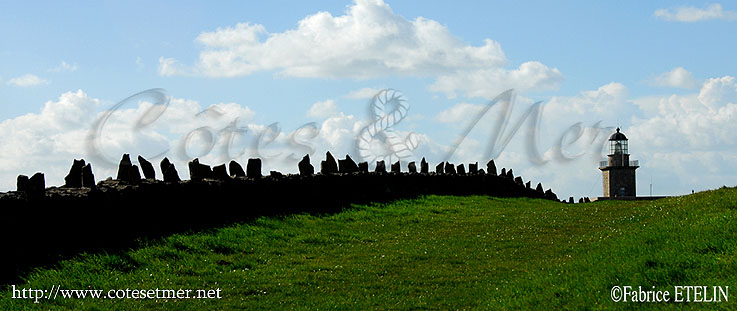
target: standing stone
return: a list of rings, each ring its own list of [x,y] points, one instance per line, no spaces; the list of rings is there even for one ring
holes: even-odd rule
[[[83,159],[77,160],[75,159],[71,168],[68,174],[65,178],[65,187],[71,187],[75,188],[82,187],[82,170],[85,165],[85,161]]]
[[[281,172],[275,171],[270,171],[270,177],[275,178],[282,178],[284,176]]]
[[[573,204],[575,203],[574,200],[573,196],[570,196],[568,202],[569,204]]]
[[[139,154],[138,159],[138,161],[143,172],[145,179],[154,179],[155,181],[155,171],[151,163],[141,156]]]
[[[333,174],[338,172],[338,169],[336,161],[329,151],[326,154],[326,160],[322,161],[321,162],[321,173],[324,174]]]
[[[230,160],[228,167],[230,172],[230,176],[235,177],[243,177],[247,176],[241,165],[234,160]]]
[[[164,157],[160,163],[160,170],[161,168],[162,175],[166,175],[166,170],[170,167],[168,166],[172,165],[168,158],[166,157]]]
[[[386,169],[384,160],[380,160],[382,161],[377,161],[377,166],[376,164],[375,172],[380,173],[386,173]]]
[[[95,186],[95,180],[90,163],[89,163],[83,167],[82,172],[82,187],[94,188]]]
[[[482,175],[485,175],[486,174],[484,170],[482,169],[480,169],[478,173]]]
[[[211,168],[207,165],[201,164],[198,158],[196,158],[191,161],[188,164],[190,172],[190,180],[195,181],[200,181],[206,178],[212,178],[212,173]]]
[[[497,170],[493,159],[487,163],[487,171],[486,169],[487,174],[493,175],[497,175]]]
[[[301,176],[310,176],[314,174],[314,168],[312,164],[310,162],[309,154],[308,154],[303,157],[303,158],[298,164],[299,171]]]
[[[181,180],[175,167],[173,163],[172,163],[165,157],[160,163],[160,167],[162,172],[163,178],[165,182],[180,182]]]
[[[124,154],[122,158],[119,163],[118,171],[116,179],[119,180],[123,181],[128,182],[131,180],[131,172],[132,164],[130,159],[129,154]],[[81,174],[80,175],[80,180],[81,178]],[[81,173],[81,169],[80,172]]]
[[[408,164],[408,169],[409,173],[417,173],[417,169],[414,161]]]
[[[477,174],[478,172],[478,162],[473,163],[469,164],[469,174]]]
[[[517,176],[519,177],[514,178],[515,183],[519,185],[520,186],[524,186],[524,183],[522,178],[520,177],[522,176]]]
[[[396,173],[400,173],[401,171],[400,162],[398,161],[391,165],[391,172]]]
[[[260,178],[262,177],[261,168],[262,163],[260,158],[250,158],[247,163],[247,176],[250,178]]]
[[[465,175],[466,173],[465,167],[464,164],[459,164],[457,167],[457,173],[460,175]]]
[[[504,168],[502,168],[499,176],[502,177],[506,178],[505,177],[507,176],[506,171],[506,169]]]
[[[578,203],[584,203],[584,198],[582,197],[580,197],[578,201]]]
[[[584,203],[590,203],[591,201],[589,197],[584,197]]]
[[[34,196],[43,195],[46,189],[45,186],[45,178],[43,173],[37,172],[28,180],[27,191],[30,194]]]
[[[445,165],[444,170],[446,174],[451,174],[455,175],[456,173],[456,171],[454,165],[448,162],[446,162]]]
[[[362,173],[367,173],[369,172],[369,168],[368,163],[364,161],[365,162],[362,162],[358,163],[358,171]]]
[[[542,187],[541,183],[538,183],[536,189],[535,189],[537,192],[544,193],[543,187]]]
[[[140,183],[141,179],[141,175],[139,169],[137,165],[132,165],[130,173],[130,179],[128,182],[132,184],[136,184]]]
[[[506,177],[511,180],[515,179],[514,178],[513,171],[511,168],[507,171],[507,173]]]
[[[358,171],[358,168],[356,164],[348,154],[347,154],[345,158],[346,159],[340,160],[338,161],[339,167],[339,172],[342,173],[353,173]]]
[[[420,168],[420,172],[424,174],[425,174],[429,173],[429,169],[428,162],[427,163],[424,157],[421,159]]]
[[[437,165],[436,166],[435,170],[436,174],[444,174],[444,163],[442,162]]]
[[[525,188],[527,189],[531,189],[531,182],[529,181],[525,184]]]
[[[227,172],[225,164],[220,164],[222,165],[214,166],[213,169],[213,177],[214,179],[223,180],[228,180],[229,176]]]
[[[28,186],[29,180],[28,176],[23,175],[19,175],[17,178],[17,191],[22,192],[27,192],[28,190]]]

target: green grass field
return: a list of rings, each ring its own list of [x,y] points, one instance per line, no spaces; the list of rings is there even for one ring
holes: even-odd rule
[[[62,263],[55,269],[38,269],[16,288],[65,289],[221,289],[221,299],[62,299],[41,299],[37,304],[28,299],[11,299],[10,287],[1,294],[0,309],[36,309],[105,310],[112,309],[271,310],[330,309],[353,310],[396,310],[419,309],[455,310],[516,309],[632,309],[644,307],[639,303],[613,303],[610,297],[611,286],[630,286],[673,291],[673,285],[728,285],[732,295],[727,303],[650,303],[643,306],[653,308],[696,308],[737,309],[737,188],[723,188],[693,195],[653,201],[614,202],[568,205],[543,200],[494,198],[481,196],[461,197],[431,196],[385,204],[357,206],[338,214],[321,216],[296,215],[279,218],[264,218],[211,231],[171,236],[160,240],[144,242],[136,249],[111,254],[83,254]]]

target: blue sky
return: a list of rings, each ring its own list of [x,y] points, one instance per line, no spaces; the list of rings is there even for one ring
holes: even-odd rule
[[[601,192],[601,177],[595,162],[605,154],[593,152],[582,139],[569,146],[570,159],[554,158],[552,148],[574,123],[588,128],[600,120],[603,128],[621,126],[630,139],[632,157],[642,161],[638,174],[638,193],[646,196],[652,179],[655,194],[676,194],[734,184],[737,147],[732,138],[737,89],[733,78],[737,72],[737,41],[732,39],[737,28],[737,7],[733,3],[649,1],[574,1],[559,3],[536,1],[494,2],[339,1],[201,2],[28,2],[0,2],[0,121],[6,137],[1,139],[0,191],[14,188],[15,175],[44,171],[49,185],[60,185],[73,157],[93,158],[83,139],[102,112],[127,96],[152,88],[165,88],[173,103],[154,127],[137,133],[130,128],[144,107],[138,102],[125,106],[102,143],[111,161],[123,152],[152,156],[165,145],[185,176],[187,155],[197,154],[214,164],[230,157],[242,161],[254,154],[218,155],[219,139],[213,151],[173,154],[186,134],[202,125],[220,130],[236,116],[254,137],[276,121],[281,132],[266,154],[297,153],[288,143],[290,132],[309,122],[315,122],[321,133],[309,142],[317,159],[328,149],[341,157],[348,152],[357,159],[356,138],[372,120],[367,108],[372,94],[386,87],[399,90],[410,108],[406,118],[393,128],[402,139],[414,131],[419,142],[413,155],[440,162],[469,119],[490,99],[507,88],[515,88],[517,96],[511,124],[536,101],[542,101],[544,108],[538,144],[549,160],[544,164],[534,163],[525,149],[524,126],[497,158],[501,166],[511,166],[527,180],[539,181],[566,196],[598,196]],[[500,107],[493,107],[451,158],[453,162],[486,161],[483,157]],[[231,114],[206,122],[193,115],[211,106]],[[99,179],[114,174],[114,166],[92,162]],[[286,160],[269,162],[271,169],[295,170],[297,165]],[[203,143],[196,136],[190,144]]]

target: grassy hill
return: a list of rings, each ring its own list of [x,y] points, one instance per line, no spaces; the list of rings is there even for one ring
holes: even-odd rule
[[[600,202],[571,205],[536,199],[504,199],[481,196],[460,197],[431,196],[385,204],[355,206],[339,214],[319,216],[305,215],[265,218],[212,231],[170,236],[161,240],[144,242],[139,248],[110,254],[83,254],[62,263],[55,269],[40,269],[29,275],[25,284],[16,284],[16,288],[104,289],[220,289],[220,299],[65,299],[41,299],[37,304],[28,299],[11,299],[10,287],[1,294],[0,309],[214,309],[280,310],[285,309],[340,309],[361,310],[534,308],[539,309],[632,309],[644,306],[637,303],[613,303],[610,297],[611,286],[630,286],[673,291],[673,285],[726,285],[737,294],[737,189],[722,188],[693,195],[646,202]],[[734,295],[729,302],[678,304],[649,303],[645,307],[669,309],[673,307],[737,309],[737,299]]]

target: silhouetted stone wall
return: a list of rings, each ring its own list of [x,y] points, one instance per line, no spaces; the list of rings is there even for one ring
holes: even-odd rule
[[[459,164],[459,175],[451,163],[438,164],[434,173],[427,172],[429,166],[423,157],[420,173],[413,164],[410,173],[401,172],[399,163],[392,164],[392,172],[386,172],[385,164],[381,161],[374,172],[368,172],[368,165],[364,162],[357,164],[349,157],[336,163],[335,158],[328,153],[320,165],[322,173],[316,174],[308,156],[299,163],[300,174],[283,174],[272,171],[269,176],[261,176],[261,159],[248,159],[246,172],[235,160],[229,163],[229,174],[224,164],[212,168],[196,159],[189,163],[191,179],[182,181],[172,163],[166,157],[160,164],[165,181],[155,179],[153,164],[138,156],[145,178],[141,177],[138,166],[132,164],[128,153],[121,158],[117,180],[107,179],[94,184],[91,166],[82,160],[75,160],[65,186],[44,188],[43,174],[39,173],[30,179],[24,176],[18,178],[18,192],[0,193],[3,217],[0,224],[2,236],[9,237],[4,249],[11,255],[10,263],[0,275],[0,279],[12,278],[25,267],[30,267],[53,255],[84,250],[124,246],[137,238],[163,235],[175,232],[215,227],[260,216],[294,213],[328,213],[337,212],[353,203],[379,202],[422,195],[487,195],[501,197],[524,197],[559,200],[549,188],[546,192],[539,183],[535,189],[522,183],[522,177],[513,178],[511,169],[497,176],[493,161],[486,165],[489,173],[477,169],[478,163],[470,164],[468,173]],[[23,231],[23,238],[11,238]]]

